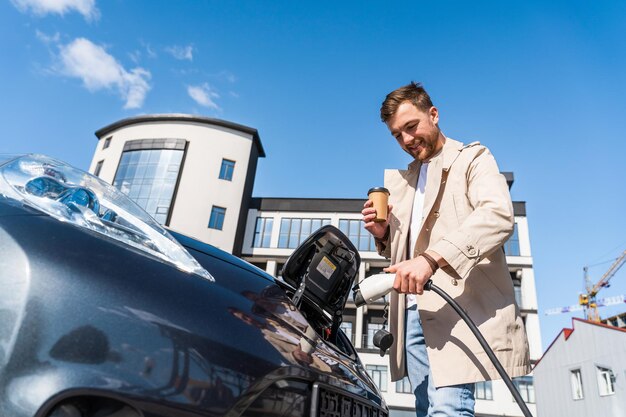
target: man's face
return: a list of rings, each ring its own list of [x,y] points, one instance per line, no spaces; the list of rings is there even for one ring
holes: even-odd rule
[[[400,104],[395,114],[386,123],[392,135],[395,137],[402,149],[418,160],[423,161],[427,161],[438,152],[443,146],[443,136],[437,126],[438,120],[438,110],[433,106],[427,112],[420,110],[410,102],[406,101]]]

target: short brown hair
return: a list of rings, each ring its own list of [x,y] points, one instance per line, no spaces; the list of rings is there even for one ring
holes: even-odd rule
[[[423,87],[421,83],[416,83],[412,81],[411,83],[395,90],[388,94],[382,104],[380,111],[381,120],[386,123],[388,119],[392,117],[396,112],[401,103],[408,101],[415,105],[419,110],[427,112],[433,105],[430,97]]]

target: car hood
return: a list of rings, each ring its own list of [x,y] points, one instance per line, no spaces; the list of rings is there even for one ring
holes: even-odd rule
[[[215,277],[215,285],[223,288],[239,301],[238,306],[230,306],[226,309],[244,325],[252,328],[281,355],[283,363],[306,369],[314,369],[326,383],[341,385],[343,389],[355,391],[356,386],[359,395],[379,395],[376,387],[365,370],[351,345],[348,352],[341,351],[337,346],[323,339],[309,322],[295,306],[273,277],[260,269],[232,255],[211,246],[174,232],[173,236]]]
[[[256,268],[216,249],[209,250],[181,239],[189,252],[211,273],[215,281],[182,271],[130,247],[46,216],[31,216],[32,212],[12,207],[0,215],[2,255],[10,267],[0,271],[0,288],[15,289],[10,303],[3,303],[5,321],[0,338],[2,348],[0,366],[4,366],[1,391],[10,393],[9,398],[28,399],[32,404],[19,404],[20,410],[38,409],[46,397],[77,390],[110,391],[143,398],[156,404],[173,404],[184,408],[198,405],[198,394],[223,381],[231,391],[220,404],[207,405],[216,416],[230,409],[244,408],[269,388],[292,381],[318,382],[381,404],[382,398],[357,357],[344,354],[319,336],[271,277]],[[45,387],[34,400],[29,393],[35,383]]]

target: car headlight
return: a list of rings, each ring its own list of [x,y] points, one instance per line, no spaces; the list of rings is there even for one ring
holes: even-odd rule
[[[0,194],[41,211],[59,220],[84,228],[111,238],[157,257],[183,271],[196,274],[213,281],[213,277],[159,224],[139,206],[113,186],[90,174],[47,156],[30,154],[21,156],[0,158]]]

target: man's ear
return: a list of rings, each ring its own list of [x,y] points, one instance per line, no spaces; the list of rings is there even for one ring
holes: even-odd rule
[[[439,117],[438,114],[438,109],[434,106],[432,106],[429,110],[429,115],[430,117],[432,122],[436,125],[438,122]]]

